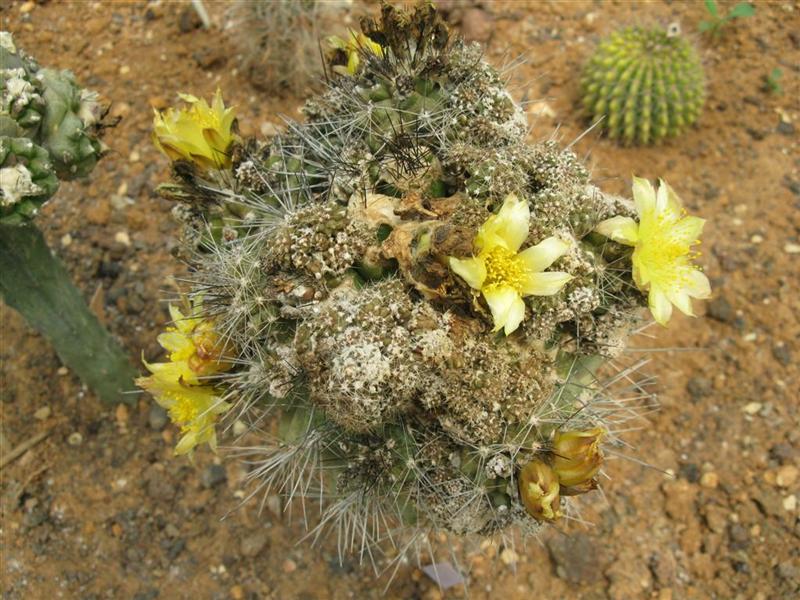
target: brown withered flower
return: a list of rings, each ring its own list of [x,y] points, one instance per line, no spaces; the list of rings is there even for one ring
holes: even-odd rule
[[[520,471],[518,484],[521,499],[528,513],[539,521],[557,521],[562,515],[560,508],[560,488],[558,476],[553,469],[544,462],[539,460],[533,460],[525,465]]]
[[[583,493],[596,488],[593,479],[601,467],[604,459],[600,444],[605,433],[604,429],[598,427],[590,430],[580,431],[560,431],[555,434],[553,441],[553,457],[552,468],[558,476],[561,486],[577,488],[572,493]]]

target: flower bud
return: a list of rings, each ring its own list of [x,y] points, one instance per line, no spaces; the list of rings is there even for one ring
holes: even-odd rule
[[[525,465],[519,473],[519,490],[522,501],[528,513],[539,521],[555,521],[561,517],[560,504],[559,484],[558,477],[551,467],[539,460],[533,460]]]
[[[587,483],[596,475],[603,463],[603,455],[599,445],[606,432],[601,428],[595,428],[587,431],[561,431],[556,433],[553,442],[553,469],[557,474],[561,485],[567,487],[576,486],[580,487]]]

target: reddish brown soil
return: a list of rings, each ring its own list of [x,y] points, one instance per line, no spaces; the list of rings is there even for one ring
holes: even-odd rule
[[[514,553],[490,549],[470,554],[472,598],[790,598],[800,591],[800,477],[799,357],[800,353],[800,157],[797,130],[800,125],[800,5],[794,1],[758,3],[757,16],[734,23],[717,43],[695,36],[709,78],[709,100],[698,127],[661,147],[625,149],[590,133],[577,144],[605,189],[626,194],[631,174],[668,179],[692,211],[707,218],[703,261],[715,287],[715,299],[700,309],[703,319],[679,318],[634,344],[660,347],[649,369],[657,377],[661,408],[642,431],[630,432],[630,452],[661,470],[623,460],[609,461],[603,493],[587,497],[585,515],[591,526],[569,525]],[[0,305],[2,320],[2,454],[45,430],[50,437],[2,470],[2,598],[379,598],[385,584],[351,558],[339,566],[333,545],[296,544],[304,529],[252,504],[235,511],[243,492],[242,468],[226,461],[226,480],[215,484],[212,454],[199,452],[194,464],[171,456],[176,432],[149,421],[150,401],[142,397],[135,409],[105,407],[61,366],[51,347],[8,308]],[[244,133],[256,133],[280,112],[295,116],[301,99],[262,97],[237,70],[236,50],[220,29],[180,31],[185,3],[2,2],[0,18],[22,46],[45,64],[74,70],[82,82],[115,102],[111,113],[124,119],[106,138],[111,150],[86,183],[66,184],[37,221],[83,291],[134,356],[158,357],[155,335],[168,319],[161,298],[172,294],[180,266],[169,254],[177,233],[166,202],[152,192],[167,176],[167,163],[149,143],[152,106],[165,107],[179,90],[207,96],[219,85],[239,111]],[[578,70],[598,38],[621,24],[679,21],[691,33],[703,15],[702,3],[485,2],[482,10],[452,15],[474,36],[491,35],[487,56],[498,65],[522,53],[528,61],[510,74],[517,98],[544,98],[553,115],[540,115],[532,135],[547,138],[559,123],[558,138],[567,144],[586,128],[577,108]],[[385,595],[392,598],[439,598],[443,593],[413,565],[401,567]],[[762,77],[777,66],[783,71],[781,96],[762,91]],[[225,7],[206,1],[217,23]],[[460,586],[443,594],[450,599],[464,595]]]

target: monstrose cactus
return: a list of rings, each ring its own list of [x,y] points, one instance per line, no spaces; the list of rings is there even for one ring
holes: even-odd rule
[[[131,388],[135,371],[122,350],[89,310],[79,290],[74,287],[65,268],[47,246],[43,236],[32,221],[41,206],[55,194],[60,181],[86,176],[91,172],[105,149],[98,136],[102,128],[102,112],[95,93],[78,86],[71,72],[42,68],[22,50],[17,48],[10,33],[0,31],[0,296],[24,316],[29,324],[50,339],[63,362],[103,399],[110,402],[120,401]]]
[[[228,149],[230,164],[213,167],[191,159],[173,160],[175,183],[162,188],[186,227],[185,246],[194,268],[186,306],[159,341],[169,352],[168,361],[147,365],[153,375],[140,380],[182,429],[181,454],[204,441],[216,444],[216,426],[239,421],[234,452],[247,458],[256,490],[322,501],[320,525],[340,533],[342,550],[398,542],[397,526],[419,539],[432,529],[485,536],[517,529],[527,533],[576,512],[574,497],[597,488],[606,446],[618,442],[616,431],[636,412],[629,402],[639,391],[617,400],[615,382],[628,386],[630,369],[616,375],[607,361],[623,366],[626,339],[642,322],[642,307],[649,304],[659,322],[667,322],[672,305],[691,313],[691,297],[707,297],[707,279],[690,263],[703,220],[685,216],[672,189],[636,179],[635,203],[601,192],[575,155],[551,142],[527,143],[527,120],[495,70],[483,60],[481,48],[452,38],[434,8],[424,3],[410,13],[383,6],[380,20],[363,19],[362,32],[332,48],[333,78],[326,92],[305,103],[306,119],[266,142],[233,138]],[[186,140],[217,140],[226,108],[199,114],[194,103],[194,126]]]
[[[0,31],[0,91],[2,98],[0,109],[0,223],[17,224],[31,218],[42,204],[54,194],[58,186],[57,179],[71,179],[87,175],[94,167],[104,148],[97,135],[101,110],[95,93],[78,86],[72,73],[39,67],[35,60],[17,48],[10,33]]]
[[[642,144],[657,143],[665,138],[675,136],[697,120],[705,100],[703,67],[695,49],[681,34],[677,25],[673,24],[668,28],[656,27],[652,28],[630,27],[614,33],[601,43],[585,67],[581,81],[583,106],[588,116],[594,120],[602,119],[600,126],[612,138],[621,140],[627,144]]]

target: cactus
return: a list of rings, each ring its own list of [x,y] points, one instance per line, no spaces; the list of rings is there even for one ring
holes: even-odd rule
[[[673,24],[668,29],[631,27],[615,32],[601,43],[584,68],[581,84],[583,108],[592,121],[602,119],[600,126],[611,138],[620,140],[626,144],[645,144],[656,143],[679,134],[696,121],[700,114],[705,100],[704,71],[696,50],[681,34],[677,25]]]
[[[595,188],[575,154],[548,140],[529,145],[524,111],[507,92],[497,71],[482,60],[481,48],[452,38],[432,4],[423,3],[408,13],[383,4],[380,20],[364,19],[360,26],[369,43],[335,44],[330,56],[333,77],[326,91],[305,103],[306,122],[288,124],[287,131],[267,142],[231,140],[231,165],[203,171],[201,165],[175,161],[170,194],[198,229],[186,241],[193,268],[188,294],[202,303],[204,322],[226,342],[231,370],[206,380],[218,392],[221,424],[239,419],[253,427],[237,453],[247,459],[256,489],[323,501],[319,530],[328,526],[340,534],[340,548],[373,556],[373,546],[400,541],[395,526],[419,541],[432,529],[459,535],[502,535],[516,528],[528,534],[575,511],[574,496],[595,490],[605,448],[618,442],[617,432],[636,410],[625,400],[616,400],[615,384],[628,385],[635,365],[614,376],[627,338],[640,324],[647,282],[632,274],[632,253],[652,256],[651,226],[636,229],[634,204]],[[235,236],[206,236],[212,219],[224,213]],[[642,240],[634,251],[626,245],[635,232]],[[191,405],[189,388],[181,400]]]
[[[43,236],[31,221],[41,206],[55,194],[61,180],[87,175],[94,167],[104,148],[98,138],[100,111],[95,94],[79,87],[70,72],[44,69],[15,45],[10,33],[0,32],[0,171],[0,294],[6,303],[20,312],[30,325],[50,340],[62,361],[104,400],[110,402],[127,401],[124,393],[132,388],[135,371],[124,352],[87,307],[80,293],[71,282],[67,270],[47,246]]]
[[[1,173],[0,223],[17,224],[30,220],[36,212],[55,192],[58,186],[57,179],[70,179],[86,176],[93,168],[105,149],[97,135],[101,129],[101,109],[95,93],[77,86],[72,72],[41,68],[35,60],[16,47],[10,33],[0,32],[0,155]]]

